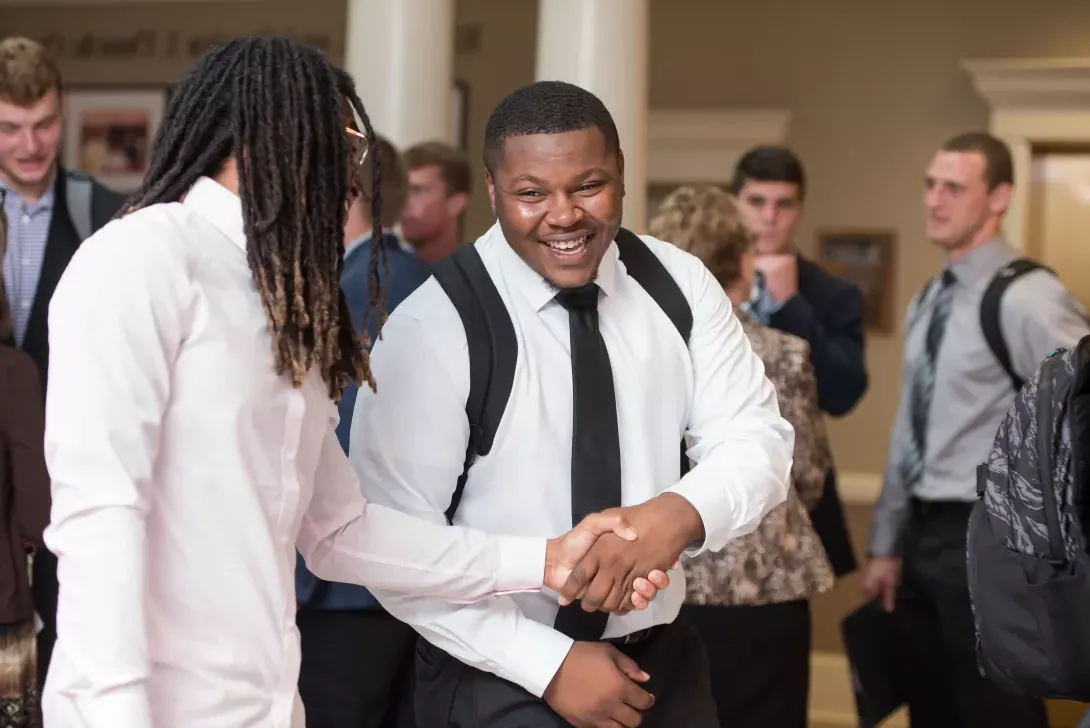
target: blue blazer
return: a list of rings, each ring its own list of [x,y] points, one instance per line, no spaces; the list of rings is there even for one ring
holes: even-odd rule
[[[354,610],[379,608],[377,601],[363,586],[328,582],[324,596],[316,603],[311,603],[320,582],[307,568],[298,554],[295,579],[297,599],[309,609],[332,610]],[[371,241],[366,237],[348,246],[341,284],[356,331],[362,330],[364,313],[370,294],[368,283],[369,262],[372,248]],[[428,267],[410,253],[402,249],[396,236],[387,233],[384,238],[389,266],[388,299],[387,308],[392,311],[431,275]],[[340,419],[337,429],[337,437],[344,451],[348,453],[351,422],[358,390],[353,384],[348,386],[339,404]],[[374,316],[368,323],[367,332],[373,344],[377,336],[377,322]]]

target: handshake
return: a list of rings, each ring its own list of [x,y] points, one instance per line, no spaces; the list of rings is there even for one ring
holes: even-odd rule
[[[704,538],[703,523],[696,509],[685,498],[673,493],[665,493],[637,506],[610,509],[587,517],[566,534],[547,543],[544,585],[556,591],[562,606],[579,600],[585,611],[604,611],[622,615],[634,609],[645,609],[657,592],[669,586],[668,570],[679,566],[679,557],[683,550]]]

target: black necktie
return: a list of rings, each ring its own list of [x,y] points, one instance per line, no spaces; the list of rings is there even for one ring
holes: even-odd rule
[[[573,390],[573,418],[571,484],[572,522],[573,526],[590,514],[621,506],[621,466],[617,414],[610,360],[599,329],[598,308],[599,287],[593,282],[579,288],[562,290],[555,298],[569,313]],[[604,612],[585,612],[577,602],[560,609],[554,625],[557,630],[578,641],[595,641],[601,638],[609,616]]]

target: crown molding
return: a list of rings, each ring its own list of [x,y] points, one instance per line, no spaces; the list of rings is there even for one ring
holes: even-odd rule
[[[786,142],[792,112],[784,109],[703,109],[661,108],[650,110],[648,129],[648,178],[651,183],[721,183],[729,180],[738,157],[751,147],[761,144],[777,144]]]
[[[729,109],[652,109],[650,113],[649,140],[652,144],[663,143],[674,145],[683,144],[704,146],[709,144],[737,146],[754,140],[771,138],[782,139],[786,137],[791,117],[790,110],[777,109],[733,110]]]
[[[1090,58],[1026,58],[1022,59],[968,59],[960,64],[969,74],[976,90],[994,110],[1047,109],[1084,109],[1090,106]]]

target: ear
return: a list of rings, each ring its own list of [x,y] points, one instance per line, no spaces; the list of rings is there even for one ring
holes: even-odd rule
[[[461,218],[468,205],[468,195],[460,192],[452,194],[448,197],[446,202],[449,214],[456,218]]]
[[[494,180],[490,172],[486,168],[486,183],[491,207],[493,214],[497,214],[496,209],[496,193]]]
[[[1012,195],[1012,186],[1007,183],[1002,183],[989,193],[989,207],[992,214],[1001,215],[1005,213],[1009,207]]]
[[[621,195],[622,199],[626,193],[624,181],[624,156],[622,151],[618,149],[617,156],[618,168],[620,176]]]

